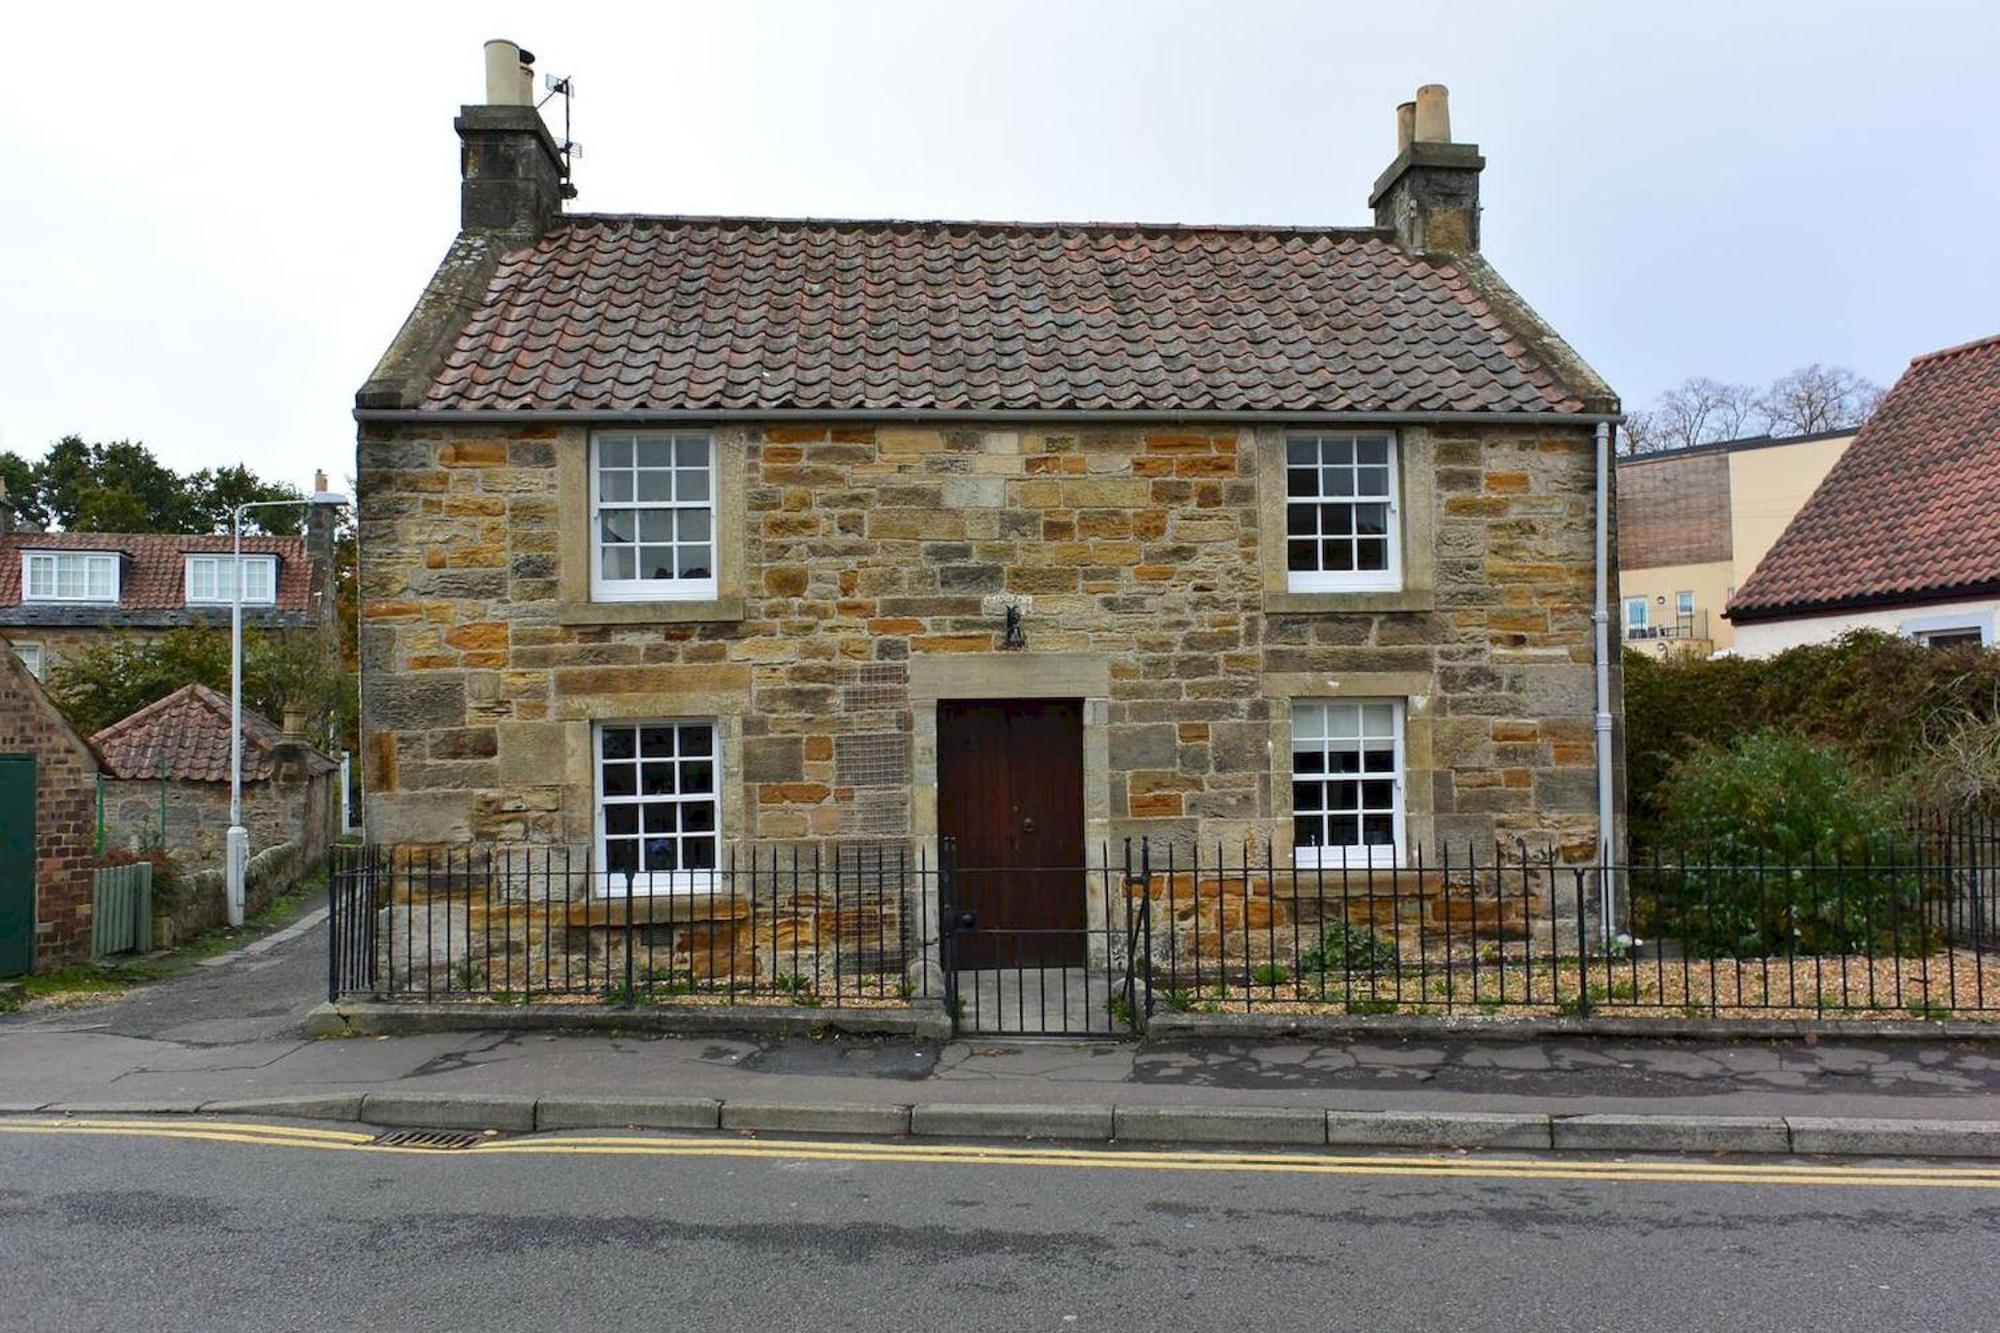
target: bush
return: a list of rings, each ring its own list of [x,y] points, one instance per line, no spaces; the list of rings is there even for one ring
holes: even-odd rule
[[[1370,973],[1391,970],[1397,963],[1397,947],[1394,939],[1348,923],[1343,922],[1323,928],[1318,944],[1300,955],[1298,965],[1300,974],[1315,973]]]
[[[1924,741],[1912,766],[1912,784],[1924,809],[1941,814],[1962,815],[2000,815],[2000,719],[1961,717],[1942,722]]]
[[[93,864],[99,867],[121,866],[146,862],[153,866],[153,890],[155,903],[162,908],[170,908],[179,904],[192,887],[180,862],[162,848],[153,845],[136,851],[122,848],[107,849]]]
[[[1886,952],[1924,946],[1919,880],[1896,868],[1908,814],[1907,792],[1877,777],[1840,751],[1787,730],[1767,728],[1724,747],[1699,748],[1676,764],[1657,790],[1663,839],[1675,850],[1673,864],[1638,869],[1633,908],[1640,933],[1676,936],[1690,952],[1706,956],[1760,957],[1780,953]]]

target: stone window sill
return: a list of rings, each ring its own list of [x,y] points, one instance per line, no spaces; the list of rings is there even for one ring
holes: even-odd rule
[[[635,894],[631,900],[631,925],[685,925],[702,922],[726,921],[744,918],[751,909],[747,897],[725,888],[712,892]],[[626,923],[626,900],[620,893],[577,899],[568,905],[566,915],[568,924],[575,927],[623,927]]]
[[[744,598],[726,595],[712,600],[689,601],[613,602],[562,602],[558,608],[558,622],[564,625],[634,625],[741,621],[744,617]]]
[[[1435,607],[1435,592],[1429,588],[1406,588],[1396,591],[1362,592],[1264,592],[1264,608],[1267,614],[1322,614],[1432,611]]]

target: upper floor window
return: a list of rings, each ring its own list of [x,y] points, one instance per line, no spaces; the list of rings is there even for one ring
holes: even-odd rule
[[[1397,700],[1294,702],[1292,716],[1292,768],[1295,858],[1299,865],[1337,868],[1343,865],[1394,865],[1405,838],[1403,701]]]
[[[229,554],[203,554],[186,556],[185,597],[189,605],[231,604],[234,599],[233,569],[236,558]],[[276,557],[268,556],[243,556],[243,585],[242,600],[245,605],[268,606],[275,604],[276,572]]]
[[[1650,605],[1645,597],[1630,597],[1625,600],[1625,624],[1627,637],[1642,637],[1649,626]]]
[[[31,552],[23,552],[23,596],[26,601],[89,602],[117,603],[120,597],[118,555],[106,552]]]
[[[592,556],[592,596],[599,600],[699,600],[716,598],[714,448],[709,434],[644,432],[600,435],[593,439],[591,468]]]
[[[1395,438],[1389,434],[1343,433],[1289,436],[1286,443],[1287,545],[1288,586],[1291,591],[1394,591],[1402,586]]]
[[[44,655],[42,645],[34,643],[18,643],[13,645],[13,651],[29,672],[38,679],[44,675]]]
[[[1677,618],[1684,619],[1689,619],[1694,616],[1696,609],[1695,593],[1691,590],[1681,590],[1676,593],[1676,610]]]

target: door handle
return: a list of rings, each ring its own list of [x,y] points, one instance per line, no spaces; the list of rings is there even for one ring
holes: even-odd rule
[[[1034,821],[1032,817],[1025,817],[1022,826],[1024,832],[1034,832]]]

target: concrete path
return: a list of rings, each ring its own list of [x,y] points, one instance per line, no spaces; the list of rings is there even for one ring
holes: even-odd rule
[[[454,1033],[315,1041],[300,1035],[305,1017],[321,996],[326,941],[323,923],[223,967],[202,968],[94,1007],[0,1018],[0,1107],[23,1109],[68,1104],[190,1110],[214,1100],[414,1091],[514,1096],[683,1097],[752,1101],[1308,1108],[1405,1112],[1834,1117],[1989,1120],[2000,1117],[2000,1044],[1839,1041],[1739,1043],[1624,1040],[1217,1042],[1146,1046],[1108,1041],[1038,1041],[974,1036],[956,1041]]]
[[[1039,1035],[1060,1036],[1111,1035],[1116,1022],[1109,1013],[1112,981],[1104,968],[1048,968],[970,970],[959,975],[959,995],[963,1011],[959,1026],[971,1033],[1038,1031]]]

